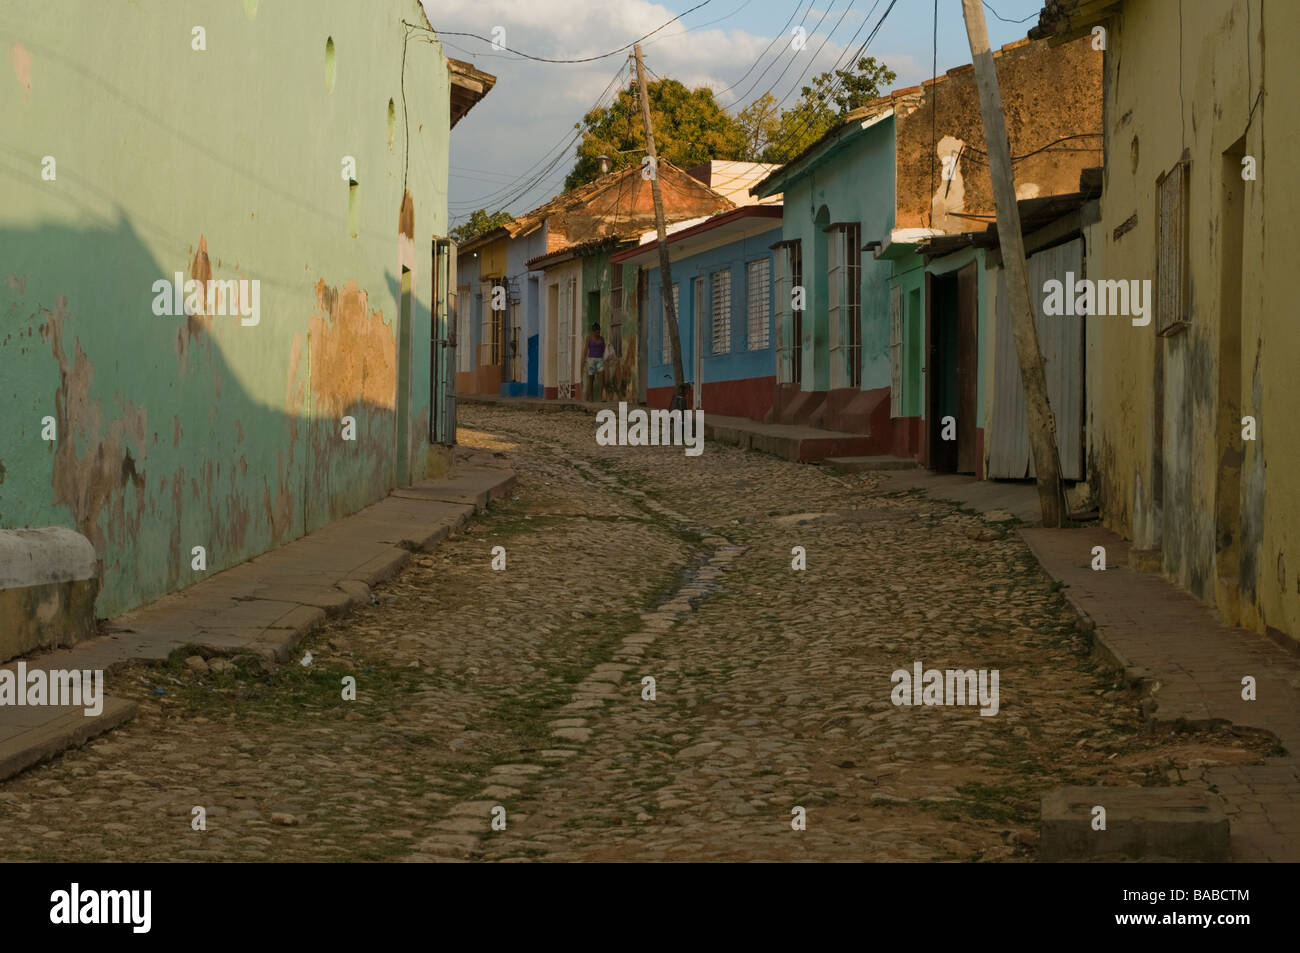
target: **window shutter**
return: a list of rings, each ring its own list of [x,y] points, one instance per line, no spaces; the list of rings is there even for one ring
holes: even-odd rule
[[[1183,159],[1157,180],[1158,204],[1156,299],[1156,333],[1162,335],[1176,330],[1188,324],[1188,295],[1187,160]]]
[[[731,274],[729,270],[723,270],[712,273],[712,353],[716,355],[730,353],[731,323]]]
[[[770,309],[771,288],[770,275],[770,259],[764,258],[747,264],[747,336],[748,350],[752,351],[763,350],[769,347],[771,318]]]

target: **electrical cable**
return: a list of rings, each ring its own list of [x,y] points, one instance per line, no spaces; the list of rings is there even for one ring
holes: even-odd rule
[[[593,62],[623,53],[645,40],[653,36],[675,22],[713,1],[703,0],[699,3],[681,14],[674,16],[659,27],[617,49],[596,56],[581,58],[549,58],[536,56],[518,51],[480,35],[468,32],[444,31],[406,24],[437,36],[460,36],[472,38],[491,44],[494,49],[502,49],[521,58],[539,62],[555,64],[577,64]]]

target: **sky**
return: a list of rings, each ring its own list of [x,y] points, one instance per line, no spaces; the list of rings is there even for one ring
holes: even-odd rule
[[[559,193],[575,159],[575,124],[603,97],[607,104],[628,78],[628,51],[583,63],[541,63],[492,46],[493,38],[506,48],[535,57],[566,60],[599,57],[663,27],[641,44],[650,77],[672,77],[691,87],[711,86],[720,104],[734,113],[769,90],[787,106],[794,104],[801,87],[819,73],[844,64],[875,27],[891,0],[602,0],[420,0],[448,55],[497,76],[496,86],[451,132],[450,206],[453,226],[481,207],[521,214]],[[898,0],[863,55],[873,55],[898,74],[894,89],[915,84],[932,75],[931,62],[937,54],[938,73],[971,62],[960,0],[938,0],[937,42],[933,39],[935,0]],[[984,13],[993,48],[1026,37],[1044,0],[986,0]],[[801,49],[795,49],[795,27],[807,32]]]

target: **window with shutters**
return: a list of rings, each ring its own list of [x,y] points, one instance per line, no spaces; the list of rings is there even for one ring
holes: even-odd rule
[[[891,379],[891,403],[890,414],[891,418],[902,417],[902,410],[903,314],[902,289],[899,285],[891,286],[890,308],[890,357]]]
[[[1178,331],[1188,324],[1188,252],[1189,248],[1187,196],[1188,162],[1185,157],[1168,172],[1161,175],[1157,182],[1158,210],[1157,233],[1157,268],[1155,288],[1156,333],[1162,335]]]
[[[753,351],[766,349],[770,346],[771,301],[771,264],[769,259],[765,258],[747,263],[747,328],[748,350]]]
[[[831,383],[832,388],[857,387],[861,386],[860,257],[860,229],[858,223],[838,223],[826,229],[829,234],[827,275],[829,300],[828,304]]]
[[[731,270],[720,270],[711,275],[712,299],[711,352],[716,355],[729,353],[731,348]]]
[[[663,308],[661,299],[660,317],[661,335],[660,364],[669,364],[673,363],[673,356],[671,340],[670,320],[667,311]],[[672,286],[673,313],[677,318],[680,326],[679,284],[675,282]]]

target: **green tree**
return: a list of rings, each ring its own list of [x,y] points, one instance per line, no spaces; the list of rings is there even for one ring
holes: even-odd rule
[[[711,90],[703,87],[692,90],[672,78],[648,83],[647,91],[658,157],[683,169],[713,159],[740,159],[745,155],[746,133],[745,127],[717,104]],[[611,171],[641,164],[646,148],[639,94],[636,84],[631,84],[620,92],[613,104],[590,111],[581,122],[582,137],[577,148],[577,161],[565,181],[566,190],[585,184],[600,176],[598,156],[608,156]]]
[[[473,212],[465,222],[451,230],[451,237],[459,244],[465,243],[480,235],[500,227],[513,221],[513,216],[505,211],[499,211],[490,215],[483,208]]]
[[[777,107],[777,98],[769,92],[753,101],[738,114],[737,119],[745,134],[745,149],[741,157],[744,161],[763,162],[763,157],[767,151],[778,138],[781,130],[781,114]]]
[[[770,136],[762,155],[762,162],[784,162],[797,155],[845,119],[848,113],[875,98],[896,79],[896,73],[872,57],[861,57],[853,70],[826,71],[814,78],[811,85],[802,87],[799,102],[781,114],[775,133]]]

